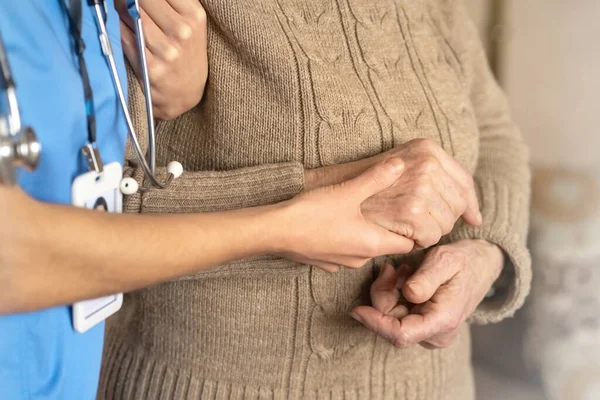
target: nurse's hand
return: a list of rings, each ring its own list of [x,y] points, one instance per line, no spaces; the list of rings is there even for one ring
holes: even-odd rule
[[[375,223],[367,221],[361,211],[361,205],[365,200],[390,187],[399,179],[404,170],[404,163],[398,158],[391,158],[383,162],[378,163],[357,177],[336,185],[324,187],[306,192],[282,204],[279,222],[276,228],[280,233],[276,234],[280,241],[280,248],[274,253],[282,257],[305,264],[314,265],[331,272],[337,271],[340,267],[359,268],[374,257],[390,254],[406,254],[414,248],[414,241],[388,231]]]
[[[207,49],[207,30],[206,13],[198,0],[139,0],[146,44],[146,55],[148,61],[155,117],[164,120],[174,119],[198,104],[202,98],[208,74]],[[142,78],[134,25],[128,14],[125,0],[115,0],[115,6],[121,18],[121,31],[123,51],[141,83]]]

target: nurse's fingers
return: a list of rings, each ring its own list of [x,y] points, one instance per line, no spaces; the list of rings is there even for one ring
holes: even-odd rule
[[[154,0],[142,2],[142,8],[157,26],[167,37],[172,38],[178,41],[185,40],[191,37],[193,33],[192,27],[188,22],[188,18],[181,15],[166,1],[163,0],[159,1]],[[199,1],[195,1],[199,6]]]
[[[166,0],[172,8],[180,14],[185,15],[198,15],[200,16],[204,14],[204,10],[202,6],[198,0]],[[155,1],[157,0],[150,0]]]
[[[148,14],[143,8],[140,12],[143,24],[145,44],[147,49],[151,51],[156,57],[166,61],[173,61],[179,56],[179,50],[169,38],[166,33],[161,30],[157,24]]]
[[[155,57],[167,61],[172,61],[177,57],[179,52],[177,48],[171,41],[167,35],[161,29],[153,19],[146,11],[144,7],[141,7],[140,12],[144,32],[144,36],[146,47]],[[126,5],[124,0],[116,0],[115,7],[120,17],[120,20],[126,24],[133,36],[134,43],[136,43],[135,28],[133,21],[128,13]],[[165,6],[170,7],[167,3]],[[163,3],[161,1],[157,3]]]

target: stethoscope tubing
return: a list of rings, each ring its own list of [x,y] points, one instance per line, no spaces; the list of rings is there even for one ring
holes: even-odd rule
[[[143,35],[143,29],[138,7],[137,2],[128,0],[128,9],[133,20],[134,18],[138,49],[140,56],[143,83],[145,94],[145,98],[148,129],[148,159],[147,161],[139,143],[127,105],[109,38],[106,26],[105,17],[105,11],[103,5],[104,1],[93,1],[93,7],[99,31],[101,46],[109,67],[111,74],[111,78],[115,87],[121,108],[124,114],[128,129],[128,133],[138,160],[146,177],[152,186],[156,188],[165,189],[169,186],[175,176],[169,173],[165,182],[160,182],[155,174],[156,144],[156,137],[150,83],[147,60],[145,52],[145,43]]]

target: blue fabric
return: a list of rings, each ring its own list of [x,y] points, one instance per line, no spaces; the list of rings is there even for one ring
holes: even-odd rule
[[[45,202],[71,204],[70,188],[74,177],[85,171],[80,149],[87,141],[86,110],[81,79],[72,49],[67,20],[58,0],[20,0],[16,1],[0,1],[0,31],[5,43],[17,86],[17,91],[23,122],[35,128],[43,149],[39,168],[33,173],[19,172],[19,184],[30,196]],[[96,393],[102,350],[104,325],[100,324],[84,334],[73,331],[70,307],[58,307],[38,312],[0,317],[0,399],[14,400],[25,399],[93,399]],[[108,67],[101,52],[95,21],[90,7],[84,1],[82,35],[86,45],[85,57],[93,90],[96,110],[98,144],[104,162],[122,161],[124,157],[126,129],[124,117],[118,104]],[[120,42],[118,17],[114,10],[113,1],[109,0],[109,31],[122,82],[126,88],[125,71]]]

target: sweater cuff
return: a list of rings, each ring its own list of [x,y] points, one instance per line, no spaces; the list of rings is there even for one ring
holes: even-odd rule
[[[304,168],[300,163],[290,162],[278,164],[269,164],[227,171],[208,171],[186,172],[179,178],[173,181],[169,188],[165,190],[151,188],[145,192],[125,197],[124,202],[124,212],[131,213],[194,213],[224,211],[272,204],[287,200],[302,192],[304,188]],[[141,168],[125,169],[125,175],[133,177],[142,187],[145,178]],[[164,180],[166,175],[165,169],[161,168],[156,171],[160,181]]]
[[[470,226],[461,220],[450,234],[444,237],[442,243],[449,243],[461,240],[477,239],[484,240],[497,245],[504,252],[506,260],[501,278],[510,277],[508,284],[500,285],[500,279],[494,284],[495,294],[482,302],[470,318],[469,323],[480,324],[495,323],[512,316],[523,304],[530,290],[532,273],[531,266],[531,258],[527,248],[525,236],[527,232],[529,203],[527,190],[523,193],[515,193],[500,183],[489,180],[483,182],[477,181],[478,194],[483,218],[483,223],[478,227]]]

